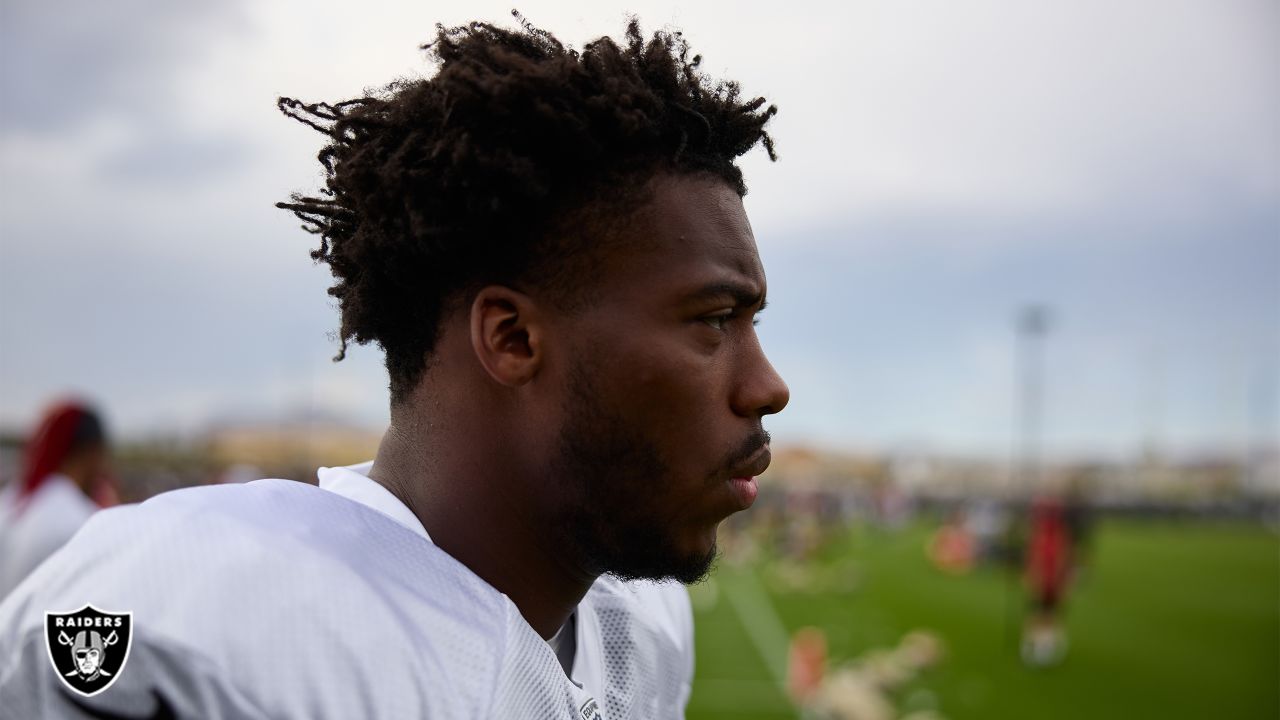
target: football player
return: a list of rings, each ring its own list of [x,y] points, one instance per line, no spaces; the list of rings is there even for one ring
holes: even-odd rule
[[[320,470],[318,487],[278,479],[170,492],[137,506],[103,512],[0,607],[0,705],[24,717],[56,716],[71,705],[110,717],[443,718],[681,718],[693,679],[692,617],[684,587],[706,575],[715,556],[717,524],[751,505],[771,454],[762,419],[787,405],[788,390],[762,351],[753,323],[765,304],[766,278],[741,200],[747,189],[735,159],[758,145],[774,155],[765,125],[776,109],[704,74],[679,33],[643,34],[633,20],[620,42],[605,36],[575,51],[521,19],[518,30],[481,23],[441,29],[428,47],[438,66],[431,78],[399,81],[367,97],[332,103],[280,99],[281,110],[325,135],[323,190],[282,203],[320,237],[313,257],[333,272],[342,344],[375,343],[384,350],[391,388],[391,424],[372,463]],[[133,616],[132,648],[114,686],[90,699],[60,689],[46,655],[44,614],[88,605]]]

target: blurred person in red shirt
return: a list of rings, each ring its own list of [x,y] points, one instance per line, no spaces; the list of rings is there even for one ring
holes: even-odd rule
[[[1057,662],[1065,655],[1067,643],[1060,617],[1062,605],[1070,585],[1074,567],[1074,551],[1075,543],[1070,509],[1061,499],[1045,497],[1035,501],[1031,507],[1025,558],[1025,581],[1031,598],[1031,610],[1023,634],[1022,655],[1026,664],[1041,666]]]
[[[68,400],[55,405],[48,410],[26,445],[20,479],[0,491],[0,599],[5,596],[39,565],[70,539],[95,511],[116,502],[114,489],[108,475],[109,445],[103,422],[96,412],[83,403]]]

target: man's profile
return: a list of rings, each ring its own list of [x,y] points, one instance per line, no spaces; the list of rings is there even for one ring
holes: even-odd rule
[[[133,659],[115,687],[81,706],[142,716],[163,704],[181,717],[434,718],[665,718],[682,716],[692,680],[692,619],[683,586],[706,575],[715,556],[717,525],[752,504],[770,453],[762,419],[786,406],[789,391],[763,354],[753,323],[765,303],[766,279],[741,199],[747,190],[735,159],[759,144],[774,154],[765,126],[775,109],[703,74],[680,34],[659,32],[646,39],[632,20],[622,43],[603,37],[576,51],[522,20],[517,31],[482,23],[440,29],[429,49],[439,66],[431,78],[398,82],[371,96],[332,104],[280,99],[283,112],[324,133],[325,189],[281,204],[321,238],[313,257],[332,269],[342,343],[376,343],[385,353],[391,391],[391,422],[373,463],[320,470],[319,487],[279,480],[177,491],[136,506],[104,512],[0,607],[0,705],[54,715],[64,702],[43,658],[43,613],[92,603],[134,613]]]

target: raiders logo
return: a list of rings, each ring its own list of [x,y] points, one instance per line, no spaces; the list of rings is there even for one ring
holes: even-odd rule
[[[132,612],[109,613],[87,605],[77,611],[65,613],[46,612],[46,638],[49,657],[56,673],[67,688],[83,696],[90,697],[102,692],[115,682],[127,662],[132,632]]]

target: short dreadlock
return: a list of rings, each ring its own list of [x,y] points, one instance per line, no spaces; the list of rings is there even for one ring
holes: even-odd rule
[[[629,21],[623,46],[604,36],[576,52],[514,12],[521,28],[510,30],[479,22],[450,29],[438,24],[435,41],[423,46],[439,66],[434,78],[396,81],[369,96],[333,104],[279,98],[279,110],[329,137],[318,157],[327,175],[318,197],[298,194],[276,206],[293,211],[321,241],[311,257],[330,266],[336,282],[327,292],[339,300],[341,316],[339,361],[350,343],[377,342],[385,352],[393,403],[404,397],[419,380],[434,347],[441,318],[448,305],[487,283],[532,284],[554,292],[587,284],[573,268],[608,236],[607,226],[641,205],[646,180],[659,173],[712,174],[744,195],[747,190],[734,160],[761,142],[772,160],[777,159],[764,125],[777,111],[762,98],[742,100],[738,84],[707,79],[680,32],[657,32],[646,42],[635,19]],[[574,292],[559,293],[568,303]]]

